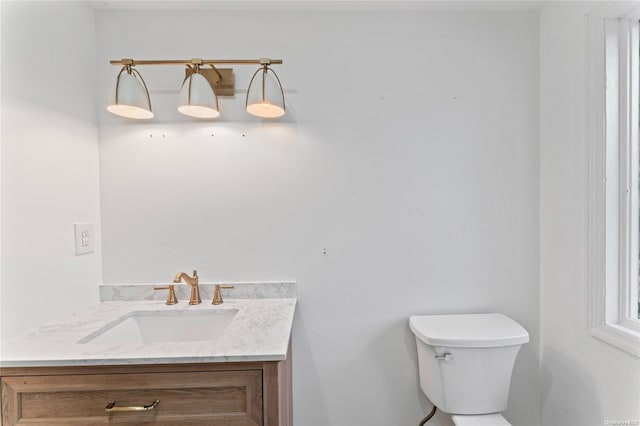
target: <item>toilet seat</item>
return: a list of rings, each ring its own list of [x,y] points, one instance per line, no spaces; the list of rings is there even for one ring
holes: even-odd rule
[[[497,413],[492,414],[476,415],[460,415],[452,414],[451,416],[453,423],[457,426],[512,426],[501,414]]]

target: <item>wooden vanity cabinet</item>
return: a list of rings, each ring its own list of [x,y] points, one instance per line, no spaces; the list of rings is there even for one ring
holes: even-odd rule
[[[290,351],[286,361],[225,363],[62,367],[24,367],[0,369],[1,389],[2,425],[84,425],[120,424],[139,425],[149,424],[166,425],[251,426],[292,426],[291,401],[291,360]],[[104,411],[108,403],[115,402],[114,407],[141,407],[150,405],[156,400],[160,401],[154,408],[146,411]]]

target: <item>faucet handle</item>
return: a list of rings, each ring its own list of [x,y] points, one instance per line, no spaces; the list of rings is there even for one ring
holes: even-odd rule
[[[170,285],[166,286],[158,286],[154,287],[154,290],[169,290],[168,295],[168,297],[166,303],[168,305],[173,305],[178,303],[178,301],[175,292],[174,285]]]
[[[216,284],[215,286],[214,295],[212,303],[214,305],[218,305],[223,303],[221,289],[227,289],[234,288],[234,286],[232,285],[222,285]]]

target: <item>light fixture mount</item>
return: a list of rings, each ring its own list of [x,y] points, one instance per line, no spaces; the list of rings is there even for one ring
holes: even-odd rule
[[[210,68],[200,68],[198,72],[207,79],[213,88],[217,96],[234,96],[235,92],[235,76],[232,68],[216,68],[215,70]],[[193,71],[187,68],[185,71],[185,78],[189,76]]]

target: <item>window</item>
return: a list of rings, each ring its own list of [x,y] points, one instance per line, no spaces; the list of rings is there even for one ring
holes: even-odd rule
[[[588,224],[590,305],[589,310],[590,333],[596,337],[640,357],[640,301],[639,297],[640,257],[640,146],[638,136],[639,121],[640,83],[639,65],[640,61],[639,25],[640,13],[636,5],[605,5],[588,16],[588,57],[589,110],[588,131],[590,152],[589,163],[589,217]]]

